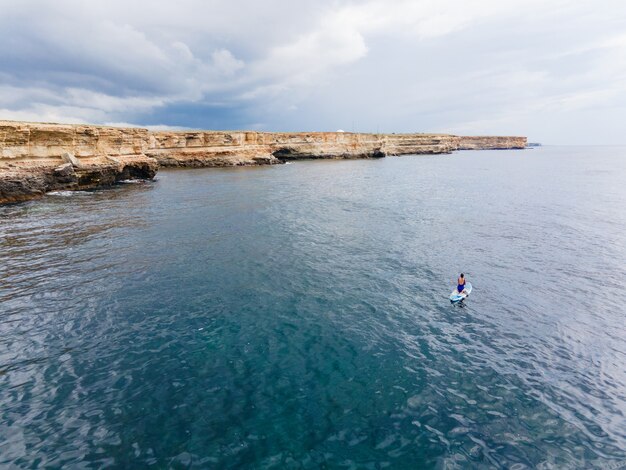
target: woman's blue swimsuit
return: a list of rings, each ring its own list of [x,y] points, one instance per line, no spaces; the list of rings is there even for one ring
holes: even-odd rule
[[[460,294],[464,289],[465,288],[465,284],[458,284],[457,289]]]

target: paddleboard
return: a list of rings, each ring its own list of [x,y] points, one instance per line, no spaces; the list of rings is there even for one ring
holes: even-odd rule
[[[465,287],[463,293],[459,293],[456,288],[454,290],[449,297],[451,302],[455,303],[463,300],[468,297],[472,290],[472,286],[470,282],[466,282]]]

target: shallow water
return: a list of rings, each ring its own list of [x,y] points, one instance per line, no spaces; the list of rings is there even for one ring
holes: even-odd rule
[[[0,208],[0,466],[35,467],[222,468],[605,468],[626,464],[626,316],[622,286],[626,278],[626,148],[548,147],[528,151],[464,152],[446,156],[421,156],[359,161],[314,161],[273,167],[161,171],[156,182],[74,195],[50,195],[42,200]],[[447,299],[461,270],[475,287],[464,308],[452,306]]]

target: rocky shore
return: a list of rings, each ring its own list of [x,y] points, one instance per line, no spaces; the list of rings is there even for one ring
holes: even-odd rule
[[[160,131],[152,132],[147,129],[0,121],[0,203],[17,202],[33,198],[55,190],[72,190],[105,187],[127,179],[152,179],[160,167],[215,167],[276,164],[291,160],[306,159],[378,158],[414,154],[438,154],[467,149],[524,149],[527,145],[526,137],[467,137],[442,134],[396,134],[330,133],[278,133],[243,131]]]

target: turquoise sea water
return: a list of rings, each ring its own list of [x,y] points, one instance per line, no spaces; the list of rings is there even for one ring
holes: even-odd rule
[[[465,152],[443,156],[411,156],[378,160],[301,162],[274,167],[162,171],[155,183],[123,185],[108,191],[53,195],[37,201],[0,208],[0,467],[17,468],[559,468],[615,468],[626,465],[626,189],[626,148],[546,147],[527,151]],[[475,288],[463,309],[447,301],[458,272],[465,272]]]

